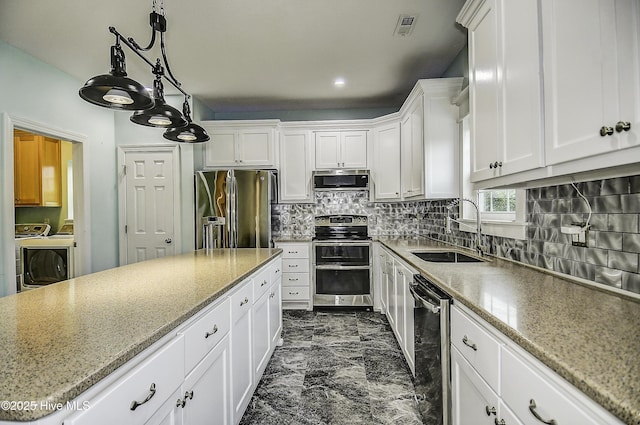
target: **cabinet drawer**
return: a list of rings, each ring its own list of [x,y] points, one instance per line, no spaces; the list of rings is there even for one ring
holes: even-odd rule
[[[284,258],[283,261],[283,273],[292,272],[300,273],[309,272],[309,259],[288,259]]]
[[[269,285],[271,277],[271,267],[265,267],[258,272],[253,279],[253,298],[255,302],[266,292],[270,285]]]
[[[67,425],[80,425],[89,424],[93,425],[110,424],[141,424],[146,422],[180,386],[184,378],[184,337],[180,335],[158,350],[118,381],[90,401],[90,406],[87,410],[79,411],[63,422]]]
[[[238,285],[241,287],[230,297],[232,321],[235,323],[237,319],[245,314],[251,307],[253,303],[253,279],[249,279]]]
[[[309,244],[287,244],[280,247],[283,249],[283,258],[288,259],[296,259],[309,258]]]
[[[545,421],[555,420],[559,424],[581,424],[590,425],[599,424],[603,425],[617,423],[607,419],[600,421],[596,419],[596,414],[569,394],[556,383],[550,380],[548,376],[541,375],[530,362],[524,360],[510,350],[503,347],[502,352],[502,368],[501,379],[502,397],[505,402],[525,425],[540,425],[542,422],[535,418],[532,409]],[[532,399],[536,405],[530,409]]]
[[[290,287],[282,287],[282,301],[291,301],[295,300],[298,301],[302,300],[307,301],[309,298],[309,287],[294,286]]]
[[[458,308],[454,306],[451,310],[451,342],[496,392],[500,393],[499,388],[500,346],[498,341],[492,336],[482,327]]]
[[[230,328],[230,303],[227,297],[223,302],[212,308],[185,330],[183,332],[185,340],[185,371],[188,372],[200,362],[206,355],[228,332]]]
[[[277,258],[270,266],[271,282],[275,282],[281,277],[282,273],[282,260],[281,258]]]
[[[282,287],[299,286],[309,286],[310,280],[310,273],[284,273],[282,277]]]

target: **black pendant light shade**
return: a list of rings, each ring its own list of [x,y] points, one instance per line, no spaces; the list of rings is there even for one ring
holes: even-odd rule
[[[186,126],[168,129],[163,135],[164,138],[172,141],[186,143],[201,143],[211,140],[205,129],[198,125],[193,123],[190,116],[190,109],[187,98],[183,105],[183,114],[188,122]]]
[[[111,69],[109,74],[105,74],[94,77],[88,80],[84,86],[79,90],[80,97],[90,103],[107,108],[121,110],[140,110],[147,109],[153,106],[153,100],[144,86],[132,79],[127,77],[124,53],[118,43],[111,47]]]
[[[131,121],[137,124],[153,127],[168,128],[184,127],[189,123],[176,108],[166,104],[163,94],[163,87],[161,78],[158,74],[154,82],[154,107],[134,113],[130,118]]]

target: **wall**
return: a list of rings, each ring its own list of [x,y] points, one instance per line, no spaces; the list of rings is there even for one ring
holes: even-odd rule
[[[467,87],[469,83],[469,67],[468,48],[467,44],[460,52],[441,77],[443,78],[456,77],[463,77],[463,81],[462,88]]]
[[[117,261],[117,235],[116,231],[117,213],[115,172],[115,143],[113,119],[113,112],[85,103],[78,95],[78,90],[84,83],[0,40],[0,107],[0,112],[12,117],[17,117],[86,136],[89,142],[84,147],[87,168],[94,177],[85,181],[90,208],[88,212],[91,223],[101,224],[90,229],[92,260],[90,268],[95,271],[115,266]],[[3,260],[13,255],[13,229],[7,224],[13,222],[13,208],[8,212],[0,212],[0,220],[2,232],[2,245],[0,249]],[[0,152],[12,152],[13,140],[5,137],[4,120],[0,132]],[[11,198],[13,190],[3,173],[0,184],[2,200]],[[5,270],[6,261],[0,261],[3,267],[0,271],[0,296],[6,294],[7,271],[13,273],[11,269]],[[0,159],[3,169],[12,168],[12,159],[4,158]]]
[[[560,233],[561,226],[588,219],[588,208],[570,184],[527,189],[527,219],[529,223],[527,239],[521,240],[483,235],[483,244],[488,247],[490,254],[596,282],[626,291],[640,293],[640,175],[576,183],[577,187],[588,199],[592,207],[588,247],[571,246],[571,236]],[[396,203],[370,203],[366,195],[357,192],[316,193],[316,204],[281,205],[272,206],[274,237],[288,238],[301,235],[313,237],[313,216],[328,213],[363,214],[370,216],[369,235],[404,236],[424,236],[466,247],[473,247],[475,234],[454,229],[451,234],[444,233],[448,200]]]
[[[401,101],[397,107],[354,109],[325,109],[303,110],[282,110],[260,111],[219,111],[215,112],[207,118],[202,119],[221,120],[247,120],[270,119],[279,119],[282,121],[312,121],[335,120],[366,119],[375,118],[393,113],[399,111]]]

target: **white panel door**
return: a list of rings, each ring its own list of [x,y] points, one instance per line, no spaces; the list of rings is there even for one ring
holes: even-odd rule
[[[239,158],[240,165],[251,166],[263,166],[268,167],[273,166],[273,139],[272,130],[268,128],[260,128],[256,129],[246,129],[239,132],[240,147],[241,151]]]
[[[126,264],[175,254],[174,231],[174,161],[173,152],[125,152],[125,173],[126,235]]]
[[[316,169],[325,169],[340,168],[340,132],[319,132],[315,134],[315,165]]]
[[[400,164],[401,160],[400,151],[400,126],[398,121],[375,130],[374,149],[374,153],[375,161],[373,166],[373,170],[375,182],[375,200],[388,199],[400,199],[400,178],[401,168]]]
[[[341,133],[341,167],[351,169],[367,169],[367,131],[347,131]]]

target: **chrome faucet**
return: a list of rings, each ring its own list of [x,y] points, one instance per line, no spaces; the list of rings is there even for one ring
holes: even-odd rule
[[[478,205],[473,200],[466,198],[457,198],[452,201],[447,207],[447,214],[445,220],[445,229],[446,233],[451,233],[451,220],[461,225],[472,227],[468,225],[450,217],[449,213],[450,213],[452,208],[458,205],[463,201],[468,202],[474,206],[476,210],[476,240],[475,247],[477,254],[481,256],[485,253],[485,248],[482,244],[482,237],[481,224],[480,211]]]

